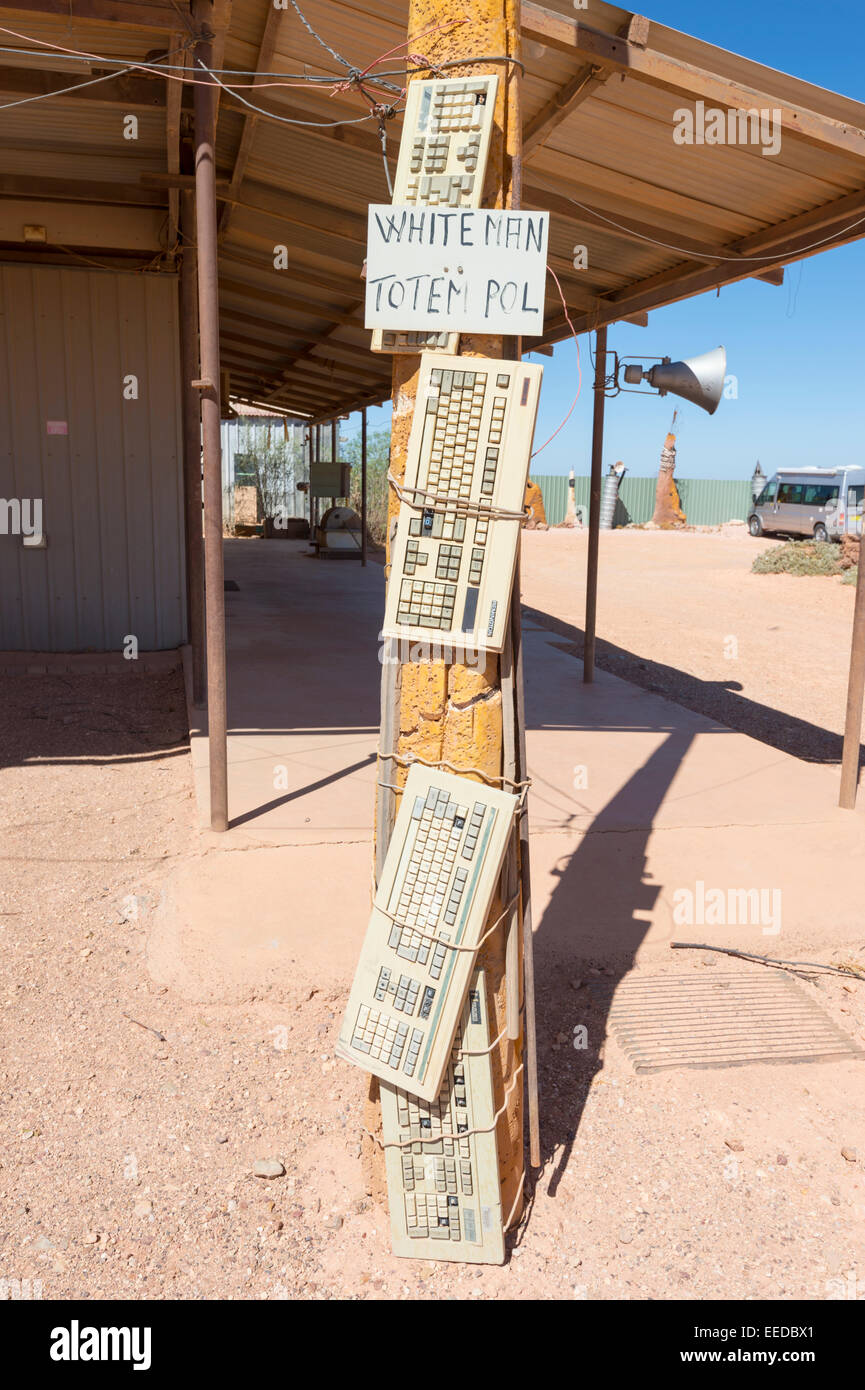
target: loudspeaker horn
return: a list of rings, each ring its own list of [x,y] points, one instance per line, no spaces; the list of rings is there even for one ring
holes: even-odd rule
[[[720,346],[713,350],[693,358],[675,362],[664,361],[644,373],[644,377],[662,396],[670,393],[687,400],[705,410],[711,415],[715,412],[723,394],[727,361],[725,348]]]

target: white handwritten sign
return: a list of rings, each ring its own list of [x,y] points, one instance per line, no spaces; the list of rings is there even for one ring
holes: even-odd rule
[[[365,319],[367,328],[485,332],[529,336],[542,334],[549,213],[478,209],[463,210],[395,205],[369,205]]]

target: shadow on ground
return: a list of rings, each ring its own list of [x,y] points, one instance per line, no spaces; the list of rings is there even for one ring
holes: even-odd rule
[[[558,871],[558,881],[535,933],[536,1003],[538,1018],[540,1112],[543,1168],[539,1177],[553,1197],[571,1156],[592,1079],[601,1066],[608,1012],[615,986],[629,973],[648,927],[648,919],[663,885],[649,881],[646,868],[648,842],[656,815],[694,739],[692,730],[672,729],[663,742],[593,820],[574,853]],[[579,950],[581,925],[587,913],[602,920],[605,943],[603,959],[593,960]],[[585,1026],[587,1047],[577,1049],[574,1067],[574,1029]],[[633,828],[622,831],[623,819]]]
[[[167,756],[189,756],[188,731],[182,677],[180,669],[164,674],[121,672],[117,674],[20,675],[0,676],[0,766],[14,766],[37,762],[50,765],[89,763],[139,762]]]
[[[599,668],[758,740],[783,752],[806,761],[829,764],[840,764],[843,740],[841,735],[740,695],[741,685],[734,681],[715,682],[705,681],[682,670],[644,657],[598,637],[596,641],[596,663]],[[582,660],[584,645],[583,629],[540,610],[524,606],[523,613],[539,625],[565,639],[567,645],[562,648]]]

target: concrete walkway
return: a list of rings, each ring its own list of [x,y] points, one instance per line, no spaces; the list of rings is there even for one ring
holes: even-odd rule
[[[670,962],[670,940],[711,942],[779,957],[862,940],[860,900],[865,873],[864,815],[837,810],[837,769],[798,760],[600,671],[589,688],[565,638],[526,621],[527,743],[531,777],[532,882],[539,979],[579,960],[614,962],[617,975],[652,959]],[[198,997],[241,999],[265,990],[293,971],[340,988],[349,982],[368,913],[379,700],[378,630],[385,600],[382,566],[309,559],[301,542],[227,541],[225,573],[239,588],[226,594],[229,664],[229,833],[201,832],[207,863],[182,866],[170,883],[154,944],[163,974]],[[207,824],[207,738],[198,711],[190,710],[192,751],[202,828]]]

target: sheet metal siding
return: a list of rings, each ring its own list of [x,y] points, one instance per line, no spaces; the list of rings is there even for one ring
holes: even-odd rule
[[[175,648],[186,639],[177,277],[0,264],[0,497],[42,497],[46,550],[24,549],[20,537],[0,535],[0,650],[119,651],[128,635],[136,636],[140,651]],[[123,378],[137,376],[138,399],[124,399]],[[67,421],[67,435],[47,435],[48,421]]]
[[[221,454],[224,516],[231,525],[234,521],[234,497],[236,456],[266,451],[270,446],[277,446],[284,441],[291,447],[295,443],[299,456],[297,462],[286,470],[282,501],[288,515],[301,514],[304,503],[303,494],[297,492],[296,484],[308,477],[303,445],[304,421],[271,417],[264,419],[243,417],[221,421]],[[327,441],[329,447],[329,431]]]
[[[676,478],[682,505],[690,525],[717,525],[732,520],[746,520],[751,502],[751,480],[721,480]],[[621,485],[614,515],[614,527],[624,526],[631,522],[640,524],[651,520],[654,510],[657,478],[626,475]],[[564,520],[567,509],[567,477],[563,475],[532,475],[532,480],[541,487],[548,524],[555,525]],[[589,476],[575,477],[575,504],[587,508],[589,504]]]

